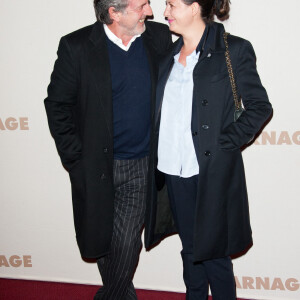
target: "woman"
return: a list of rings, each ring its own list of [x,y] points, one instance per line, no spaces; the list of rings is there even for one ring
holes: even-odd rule
[[[170,30],[181,36],[161,63],[157,91],[156,125],[152,139],[152,148],[157,150],[157,159],[151,158],[151,172],[157,167],[156,179],[152,178],[153,187],[155,180],[159,193],[153,188],[149,192],[145,237],[146,246],[151,247],[167,234],[178,231],[182,244],[183,275],[187,291],[187,300],[206,299],[209,285],[214,299],[235,299],[235,283],[230,256],[245,251],[251,246],[252,242],[244,168],[240,148],[251,141],[273,110],[257,73],[255,53],[250,43],[243,39],[229,35],[224,41],[224,28],[222,24],[213,22],[214,14],[222,21],[229,17],[229,0],[167,0],[165,14],[170,26]],[[227,41],[229,46],[230,58],[238,94],[242,98],[245,109],[235,122],[234,118],[235,106],[232,87],[225,57]],[[168,193],[173,219],[171,217],[167,198]]]

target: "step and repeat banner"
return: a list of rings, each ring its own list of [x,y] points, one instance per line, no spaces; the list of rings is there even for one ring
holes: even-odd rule
[[[60,37],[79,28],[93,23],[95,19],[92,0],[81,1],[77,0],[34,0],[20,1],[0,0],[0,85],[0,141],[1,145],[0,160],[0,277],[94,284],[101,284],[96,264],[82,260],[75,240],[71,199],[71,189],[67,172],[62,167],[49,131],[43,102],[53,66]],[[274,109],[273,117],[252,146],[243,152],[247,179],[254,245],[246,255],[234,260],[238,296],[253,299],[300,299],[300,236],[300,123],[299,119],[300,105],[299,73],[300,65],[300,43],[298,38],[300,0],[232,0],[231,17],[225,24],[227,31],[251,41],[257,54],[257,64],[260,75]],[[180,252],[181,248],[178,236],[172,236],[148,253],[142,250],[139,264],[133,283],[138,288],[184,292]],[[165,23],[163,13],[165,6],[165,0],[155,0],[151,3],[154,13],[154,20]]]

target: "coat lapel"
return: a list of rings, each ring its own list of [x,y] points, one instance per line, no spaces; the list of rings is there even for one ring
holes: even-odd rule
[[[152,36],[148,29],[142,34],[142,38],[143,44],[145,48],[150,72],[151,84],[151,120],[153,120],[153,118],[155,111],[155,102],[156,84],[157,72],[156,59],[155,61],[156,54],[155,50],[152,45]]]
[[[103,25],[98,22],[96,22],[91,33],[90,38],[91,44],[88,55],[88,60],[91,71],[91,77],[95,84],[99,95],[100,104],[104,112],[104,117],[106,121],[108,130],[112,138],[113,134],[112,132],[113,128],[113,119],[112,96],[112,89],[110,69],[108,52],[105,33],[103,27]]]
[[[225,47],[222,36],[223,36],[224,28],[223,24],[213,22],[213,23],[209,25],[209,30],[208,37],[206,42],[206,46],[203,52],[199,58],[199,59],[198,63],[199,63],[203,61],[204,59],[209,58],[210,58],[213,53],[220,52],[225,52]],[[196,68],[200,65],[198,64],[194,68]]]

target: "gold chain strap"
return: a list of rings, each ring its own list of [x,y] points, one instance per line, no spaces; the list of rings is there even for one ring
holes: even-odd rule
[[[237,110],[241,109],[242,105],[241,101],[238,96],[237,91],[236,85],[234,77],[233,70],[232,66],[229,52],[229,48],[228,44],[227,37],[229,34],[230,33],[224,32],[223,36],[225,44],[226,49],[225,53],[225,57],[228,71],[232,89],[234,99],[236,110]]]

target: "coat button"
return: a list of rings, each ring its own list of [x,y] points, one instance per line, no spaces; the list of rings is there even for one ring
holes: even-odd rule
[[[209,129],[209,126],[205,124],[203,126],[202,124],[202,129],[206,130]]]
[[[102,175],[101,173],[100,179],[102,180],[106,179],[106,177],[104,173]]]
[[[103,148],[103,152],[106,153],[108,153],[108,148]]]
[[[202,99],[202,106],[207,106],[208,104],[208,100],[204,99],[203,101]]]
[[[205,150],[204,155],[208,157],[209,155],[210,157],[211,153],[210,151],[206,151]]]
[[[210,58],[211,57],[211,53],[208,53],[207,57]]]
[[[192,136],[196,136],[198,133],[196,131],[192,133]]]

